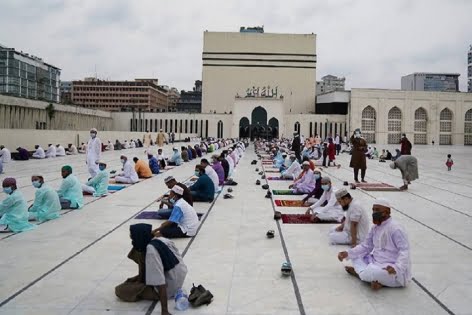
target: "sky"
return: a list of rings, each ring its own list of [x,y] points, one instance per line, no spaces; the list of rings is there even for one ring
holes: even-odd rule
[[[317,78],[330,74],[346,77],[346,88],[400,88],[401,76],[415,72],[439,72],[460,73],[460,90],[465,92],[467,77],[467,52],[472,42],[472,0],[292,0],[288,1],[270,0],[173,0],[169,1],[157,0],[0,0],[0,44],[41,57],[45,61],[62,69],[61,77],[63,81],[81,79],[92,76],[112,80],[131,80],[135,78],[158,78],[160,84],[176,87],[180,90],[191,90],[195,80],[201,79],[203,38],[203,31],[239,31],[240,26],[264,26],[267,33],[288,33],[317,34]]]

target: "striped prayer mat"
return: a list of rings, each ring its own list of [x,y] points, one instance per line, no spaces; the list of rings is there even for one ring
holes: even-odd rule
[[[292,190],[288,189],[286,190],[272,190],[272,194],[275,195],[303,195],[303,193],[294,193]]]
[[[309,207],[303,204],[305,203],[301,200],[281,200],[278,199],[274,200],[276,206],[281,207]]]
[[[357,183],[359,184],[354,184],[356,187],[365,191],[399,191],[399,188],[393,186],[385,183]]]
[[[315,223],[311,222],[311,215],[301,214],[282,214],[281,218],[283,223],[286,224],[315,224]],[[332,222],[320,222],[316,223],[317,224],[332,224],[339,223],[334,221]]]

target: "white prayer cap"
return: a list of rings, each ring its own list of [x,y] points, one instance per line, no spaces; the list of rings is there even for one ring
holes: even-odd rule
[[[97,129],[95,128],[91,128],[90,131],[91,132],[97,133]]]
[[[310,163],[307,161],[305,161],[301,164],[304,165],[308,165],[309,167]]]
[[[107,163],[103,160],[98,160],[96,164],[101,164],[106,165]]]
[[[181,196],[182,196],[184,192],[183,188],[177,185],[175,185],[171,190],[175,193]]]
[[[347,190],[344,188],[342,188],[340,189],[335,192],[335,195],[336,199],[340,199],[349,194]]]
[[[395,162],[391,162],[390,164],[390,168],[395,169],[396,167]]]
[[[165,178],[164,181],[166,183],[167,183],[175,179],[173,176],[169,176]]]
[[[291,153],[290,158],[296,158],[296,157],[293,153],[292,155]]]
[[[331,183],[331,179],[329,177],[325,176],[324,175],[321,179],[321,183],[323,184],[323,183],[327,184],[325,183]]]
[[[374,201],[373,205],[379,205],[387,208],[391,208],[390,201],[388,199],[382,198],[378,198]]]

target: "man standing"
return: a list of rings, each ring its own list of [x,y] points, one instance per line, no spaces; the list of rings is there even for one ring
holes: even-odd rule
[[[165,139],[165,134],[164,134],[162,129],[160,129],[159,133],[158,133],[156,138],[156,142],[158,146],[158,147],[162,147],[164,145]]]
[[[99,169],[98,162],[101,158],[101,153],[102,145],[101,141],[97,136],[97,129],[93,127],[90,131],[90,138],[87,145],[86,154],[86,162],[90,176],[93,177],[98,173]]]
[[[352,145],[352,154],[350,163],[350,167],[354,169],[354,179],[356,183],[359,183],[358,176],[359,170],[361,170],[361,178],[362,182],[366,182],[364,178],[366,173],[366,157],[365,153],[367,149],[367,142],[361,137],[361,133],[359,128],[354,131],[354,133],[351,137],[350,141]]]
[[[335,140],[336,150],[336,155],[339,155],[341,149],[341,145],[340,138],[339,134],[336,134]]]
[[[294,133],[294,138],[292,142],[291,149],[292,150],[294,151],[297,161],[301,162],[301,158],[300,153],[301,148],[300,137],[298,133]]]
[[[359,202],[353,199],[346,189],[342,188],[335,193],[337,201],[345,212],[345,219],[339,226],[331,228],[329,235],[330,243],[332,244],[351,245],[351,247],[355,247],[359,243],[363,242],[369,231],[370,225],[370,221],[367,213]]]
[[[402,134],[402,137],[400,142],[401,146],[401,151],[400,149],[401,155],[411,155],[412,144],[411,143],[406,136],[406,134]]]
[[[390,164],[391,169],[396,169],[398,168],[401,172],[404,185],[399,188],[401,190],[407,190],[410,183],[411,185],[411,181],[415,180],[419,178],[418,171],[418,163],[417,159],[413,156],[409,155],[401,156]]]
[[[410,247],[407,235],[403,227],[390,217],[391,206],[387,199],[379,198],[373,203],[373,212],[372,217],[374,225],[370,231],[367,237],[362,243],[351,249],[339,253],[337,258],[341,261],[347,258],[351,260],[353,266],[346,266],[345,270],[350,274],[357,277],[361,280],[370,283],[372,289],[377,290],[384,286],[389,287],[405,287],[411,279]]]
[[[145,148],[148,149],[150,147],[151,143],[151,135],[148,130],[146,130],[146,134],[143,137],[143,143]]]

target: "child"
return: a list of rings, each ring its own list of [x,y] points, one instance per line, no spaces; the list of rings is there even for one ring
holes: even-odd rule
[[[451,157],[451,154],[449,154],[448,153],[447,158],[446,164],[448,168],[448,171],[452,171],[451,170],[453,164],[453,161]]]

